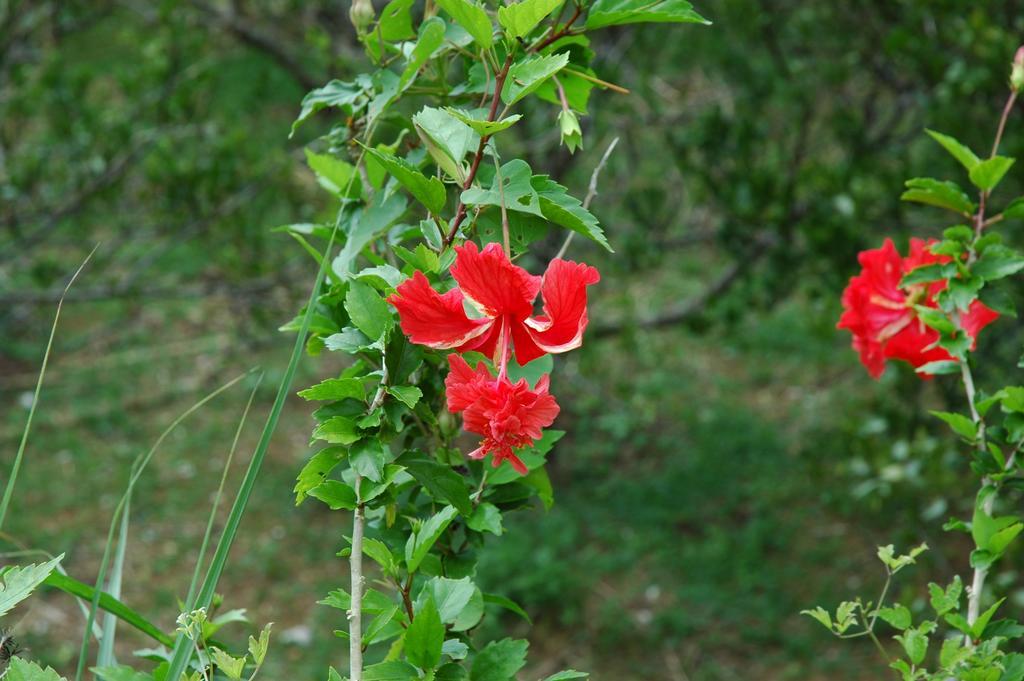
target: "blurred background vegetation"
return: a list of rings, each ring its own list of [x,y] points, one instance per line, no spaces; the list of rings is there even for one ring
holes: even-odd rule
[[[602,31],[595,70],[632,94],[595,93],[584,126],[585,150],[572,155],[559,146],[553,113],[519,132],[528,161],[581,195],[607,144],[619,136],[593,205],[618,253],[575,241],[569,255],[601,267],[585,348],[557,361],[554,379],[567,432],[551,459],[557,506],[509,519],[509,530],[484,556],[480,582],[518,599],[534,617],[533,629],[514,619],[484,622],[530,638],[533,678],[569,665],[593,671],[593,679],[875,679],[880,674],[868,644],[839,645],[798,610],[879,588],[876,544],[928,541],[933,549],[900,587],[909,591],[965,571],[966,541],[940,531],[948,516],[964,514],[966,458],[921,408],[962,404],[951,381],[920,381],[901,367],[872,383],[835,327],[841,291],[862,248],[877,246],[885,234],[935,236],[946,225],[938,214],[898,202],[904,178],[957,173],[954,162],[920,133],[926,125],[986,149],[1004,99],[1010,58],[1024,34],[1024,3],[1006,0],[871,0],[863,2],[708,0],[697,7],[713,27],[636,26]],[[239,478],[289,351],[290,339],[276,331],[304,302],[313,278],[312,260],[275,225],[319,220],[332,209],[302,160],[302,144],[330,125],[325,116],[288,141],[289,126],[307,89],[358,72],[361,52],[339,0],[0,0],[0,475],[6,476],[20,436],[59,291],[87,252],[101,246],[68,298],[8,530],[22,544],[68,554],[66,569],[91,583],[109,518],[135,457],[182,410],[229,377],[258,364],[268,372],[232,474]],[[254,622],[276,621],[267,678],[323,679],[326,665],[343,659],[347,643],[331,636],[345,615],[313,603],[344,580],[341,517],[318,505],[293,506],[290,486],[308,451],[309,408],[298,399],[286,409],[222,584],[226,607],[246,608]],[[133,511],[123,599],[169,630],[185,591],[216,482],[247,396],[241,389],[219,398],[173,434],[143,478]],[[18,612],[15,629],[35,657],[66,671],[75,659],[82,617],[68,597],[51,591]],[[1012,319],[982,340],[989,372],[1016,365],[1022,340]],[[297,387],[335,370],[331,358],[305,359]],[[1020,113],[1010,122],[1003,153],[1024,155]],[[126,630],[119,641],[123,658],[147,642]],[[1000,565],[1006,581],[1024,564],[1018,555]],[[538,257],[554,255],[561,241],[554,233]],[[999,190],[1008,199],[1023,188],[1010,179]]]

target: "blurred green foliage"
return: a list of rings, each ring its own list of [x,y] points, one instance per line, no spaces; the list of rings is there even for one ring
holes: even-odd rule
[[[570,665],[594,670],[594,679],[855,678],[868,646],[838,646],[797,611],[858,589],[878,543],[928,543],[932,548],[904,585],[966,573],[964,547],[938,530],[964,496],[966,461],[922,409],[958,404],[957,387],[894,367],[876,386],[833,326],[857,250],[879,244],[883,234],[934,236],[946,225],[930,210],[897,201],[905,178],[956,172],[955,163],[920,132],[927,125],[979,148],[992,137],[1013,53],[1024,30],[1024,2],[842,2],[722,0],[699,7],[716,25],[676,35],[659,26],[607,30],[595,70],[632,94],[601,93],[582,120],[584,150],[572,155],[559,145],[555,120],[530,130],[525,158],[580,195],[608,143],[618,137],[593,205],[617,254],[575,240],[569,254],[601,267],[588,342],[580,353],[557,361],[553,378],[565,409],[558,425],[570,432],[552,454],[559,505],[509,519],[512,531],[486,555],[481,578],[526,605],[536,623],[527,633],[513,617],[485,624],[529,634],[541,673]],[[314,120],[290,143],[287,133],[306,89],[355,72],[356,42],[344,6],[329,1],[8,1],[0,3],[0,377],[3,452],[13,453],[56,297],[66,278],[98,240],[101,250],[70,296],[9,528],[14,538],[67,556],[70,573],[91,580],[105,525],[131,460],[178,411],[220,378],[260,362],[274,385],[288,348],[274,328],[288,320],[312,280],[308,256],[272,226],[323,217],[326,207],[298,150],[326,124]],[[255,621],[278,621],[266,674],[315,678],[346,644],[309,636],[342,625],[314,601],[336,578],[316,545],[341,534],[316,507],[292,508],[289,490],[310,427],[302,405],[293,404],[284,417],[223,583],[229,607],[250,607]],[[245,399],[241,392],[210,407],[172,443],[141,483],[149,504],[133,511],[133,550],[127,566],[125,600],[169,628],[189,575],[180,565],[197,547],[215,477]],[[78,611],[54,593],[17,623],[36,657],[61,669],[72,661]],[[1020,356],[1020,330],[1008,319],[981,343],[1001,367]],[[1010,120],[1003,153],[1024,154],[1019,112]],[[195,534],[176,532],[169,517],[188,517]],[[998,190],[1008,198],[1022,192],[1011,178]],[[122,657],[143,643],[124,635]],[[1001,570],[1020,569],[1020,556],[1009,556]]]

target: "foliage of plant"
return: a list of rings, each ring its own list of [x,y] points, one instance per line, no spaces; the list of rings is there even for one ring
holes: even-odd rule
[[[312,441],[325,443],[300,472],[295,489],[297,504],[311,496],[335,510],[353,511],[353,527],[340,555],[349,557],[351,580],[321,602],[348,613],[349,662],[350,680],[383,679],[513,680],[526,661],[527,641],[509,638],[481,643],[472,634],[488,610],[524,611],[503,595],[482,592],[474,581],[478,554],[489,535],[503,534],[503,516],[538,501],[550,508],[554,493],[544,463],[561,432],[547,431],[559,409],[548,389],[551,355],[579,347],[587,323],[586,289],[600,278],[594,268],[555,257],[541,280],[511,261],[531,262],[529,246],[553,229],[580,234],[610,249],[605,233],[587,206],[551,177],[501,152],[525,115],[547,116],[570,151],[584,144],[578,117],[586,113],[592,89],[611,87],[593,71],[589,32],[610,26],[642,22],[704,22],[686,2],[526,0],[492,9],[471,0],[429,2],[417,22],[410,0],[393,0],[377,14],[368,0],[356,0],[350,14],[375,69],[347,81],[335,80],[307,94],[293,130],[323,108],[341,113],[341,121],[305,151],[309,165],[340,204],[334,224],[293,225],[288,230],[329,274],[326,289],[286,329],[296,329],[313,314],[309,353],[340,352],[351,357],[341,372],[298,394],[319,404]],[[471,453],[459,446],[456,413],[463,413],[465,429],[484,438]],[[550,676],[549,681],[587,676],[571,670]],[[538,292],[545,303],[543,316],[531,316]],[[325,255],[309,239],[327,241]],[[375,564],[371,582],[363,557]]]
[[[888,600],[892,578],[910,565],[928,548],[924,544],[900,556],[891,544],[877,550],[886,577],[878,599],[844,601],[832,613],[821,607],[803,611],[841,638],[870,637],[889,666],[904,680],[1019,681],[1024,678],[1024,655],[1014,651],[1013,642],[1024,635],[1024,625],[1005,615],[1004,583],[993,590],[989,574],[1024,529],[1024,520],[1015,509],[1013,491],[1021,486],[1020,450],[1024,445],[1024,387],[1009,385],[988,390],[975,385],[972,354],[981,330],[1002,316],[1016,316],[1011,297],[1003,287],[1004,280],[1024,270],[1024,254],[1005,244],[997,226],[1024,217],[1024,198],[1012,199],[998,212],[992,210],[993,193],[1016,160],[999,154],[1000,142],[1024,81],[1024,48],[1020,48],[1013,59],[1009,81],[1010,92],[1001,114],[990,153],[983,157],[950,135],[929,130],[927,134],[958,162],[977,191],[976,202],[957,181],[920,177],[908,180],[902,199],[951,211],[960,222],[942,231],[942,239],[912,240],[910,255],[902,258],[888,239],[882,248],[861,252],[862,273],[852,278],[843,298],[845,311],[838,325],[853,333],[853,344],[867,370],[877,379],[890,358],[910,363],[922,379],[957,374],[966,398],[967,412],[932,411],[970,450],[970,470],[981,480],[970,519],[951,518],[945,530],[970,534],[974,547],[969,556],[970,579],[955,576],[949,584],[929,583],[928,608]],[[894,630],[899,654],[894,654],[879,639],[879,619]]]

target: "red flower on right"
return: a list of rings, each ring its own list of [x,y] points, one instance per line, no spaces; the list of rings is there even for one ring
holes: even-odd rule
[[[917,368],[934,361],[955,359],[938,345],[940,334],[920,321],[914,305],[937,308],[936,295],[946,287],[946,281],[900,286],[901,279],[909,272],[924,265],[950,262],[951,258],[934,254],[929,249],[936,241],[926,241],[911,238],[909,256],[901,257],[890,238],[886,240],[882,247],[861,252],[858,257],[862,270],[859,275],[852,277],[842,296],[844,311],[836,328],[847,329],[853,334],[853,348],[859,352],[861,361],[873,378],[879,378],[883,373],[888,359],[903,360]],[[976,299],[961,318],[962,327],[972,340],[972,348],[980,330],[998,318],[999,314]]]

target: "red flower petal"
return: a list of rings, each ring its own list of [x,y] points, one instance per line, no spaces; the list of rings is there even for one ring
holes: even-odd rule
[[[601,279],[597,269],[587,265],[555,258],[550,264],[544,276],[541,292],[544,300],[544,315],[525,320],[527,331],[538,348],[546,353],[559,353],[574,349],[581,345],[583,334],[588,322],[587,311],[587,287],[596,283]],[[529,361],[523,354],[517,345],[516,352],[520,364]]]
[[[436,349],[447,349],[462,346],[486,333],[493,322],[489,319],[469,319],[463,308],[463,295],[458,289],[454,289],[442,295],[437,293],[423,274],[417,270],[412,277],[398,286],[395,294],[387,299],[398,311],[402,330],[412,342]]]
[[[541,278],[531,275],[521,268],[511,263],[499,244],[495,243],[488,244],[481,253],[474,242],[466,242],[463,246],[455,248],[457,257],[450,271],[465,296],[478,306],[485,315],[492,317],[507,315],[515,319],[524,319],[532,313],[534,300],[541,285]]]
[[[474,371],[460,355],[452,354],[448,356],[450,371],[445,380],[447,405],[450,412],[455,413],[462,411],[477,402],[490,391],[493,378],[483,362],[479,363]]]

